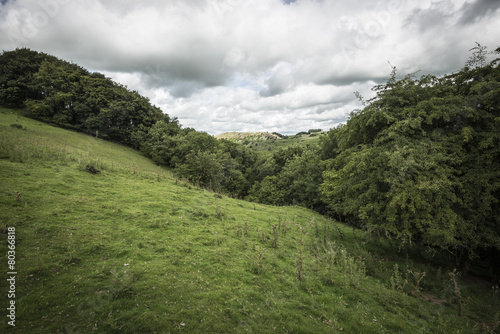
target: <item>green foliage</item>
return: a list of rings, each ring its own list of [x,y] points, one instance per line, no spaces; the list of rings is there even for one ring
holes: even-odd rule
[[[477,53],[462,71],[442,78],[427,75],[417,79],[412,74],[397,80],[395,67],[387,83],[373,88],[377,94],[363,109],[352,113],[347,125],[332,130],[322,141],[322,156],[328,160],[321,189],[325,202],[338,214],[352,218],[357,225],[401,241],[404,245],[418,242],[454,253],[457,264],[466,265],[483,250],[493,248],[500,251],[500,205],[500,137],[499,124],[500,68],[494,64],[484,65],[484,49],[478,46]]]
[[[316,150],[312,148],[306,149],[300,146],[291,146],[284,149],[280,149],[273,154],[260,166],[261,176],[253,185],[249,192],[248,200],[269,204],[278,205],[298,205],[314,209],[323,213],[325,209],[324,203],[320,200],[319,185],[322,181],[322,165]]]
[[[205,151],[199,151],[197,152],[189,153],[187,154],[184,162],[180,165],[178,169],[181,175],[190,178],[191,182],[200,184],[202,186],[218,191],[220,188],[223,178],[223,166],[219,163],[217,155],[214,153],[209,153]]]
[[[275,132],[273,132],[271,133],[281,138],[286,138],[286,136],[281,134],[282,133]]]
[[[26,106],[26,112],[32,117],[67,128],[71,128],[89,134],[119,142],[136,148],[140,146],[145,131],[157,122],[162,121],[169,124],[171,128],[179,127],[176,120],[172,120],[158,108],[151,105],[147,99],[98,73],[91,73],[75,64],[69,63],[48,55],[25,49],[19,49],[9,52],[3,52],[0,56],[0,105]]]
[[[38,72],[41,65],[49,56],[43,53],[39,53],[25,48],[21,48],[14,51],[7,51],[2,53],[0,57],[0,104],[13,107],[23,107],[25,99],[31,99],[40,97],[40,93],[32,89],[32,84],[33,76]]]

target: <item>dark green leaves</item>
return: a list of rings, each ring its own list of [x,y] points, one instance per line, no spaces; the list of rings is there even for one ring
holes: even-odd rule
[[[469,66],[457,73],[441,78],[426,76],[416,79],[411,75],[397,80],[394,72],[387,84],[376,86],[377,96],[366,104],[363,110],[353,113],[346,126],[332,130],[323,142],[323,156],[330,158],[321,189],[325,202],[340,215],[353,218],[355,223],[372,231],[377,231],[406,243],[419,242],[460,254],[478,255],[481,249],[500,248],[499,208],[500,190],[499,118],[500,94],[500,69],[494,64],[485,65],[484,49],[478,46]]]

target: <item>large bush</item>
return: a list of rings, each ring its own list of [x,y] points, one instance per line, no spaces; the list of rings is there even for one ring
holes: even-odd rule
[[[366,102],[364,109],[352,113],[346,126],[332,130],[323,144],[332,151],[322,153],[329,158],[321,189],[325,202],[338,213],[352,219],[355,224],[406,243],[418,242],[449,251],[464,265],[480,252],[489,249],[500,250],[500,73],[497,60],[485,65],[485,51],[479,44],[467,66],[457,73],[440,78],[428,75],[416,79],[412,74],[397,80],[395,68],[387,84],[375,86],[376,97]]]

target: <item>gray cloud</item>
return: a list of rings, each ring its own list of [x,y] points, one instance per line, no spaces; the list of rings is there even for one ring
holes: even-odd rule
[[[0,0],[0,49],[7,50],[25,46],[75,62],[93,71],[100,71],[117,81],[144,94],[170,115],[179,117],[182,124],[214,134],[226,131],[255,131],[262,130],[292,133],[317,127],[328,128],[346,120],[348,113],[359,106],[352,92],[359,91],[368,99],[373,93],[370,87],[387,79],[391,70],[388,61],[397,67],[401,75],[419,70],[423,73],[446,74],[462,67],[476,41],[493,48],[497,47],[500,18],[498,1],[396,0],[354,0],[349,2],[308,0],[286,1],[276,0],[194,0],[189,2],[177,0],[24,0],[10,1]]]
[[[451,0],[440,0],[438,1],[433,1],[428,8],[417,8],[405,19],[404,25],[418,29],[421,34],[431,31],[441,30],[452,20],[456,10]]]
[[[500,7],[500,2],[497,0],[477,0],[472,2],[466,2],[463,6],[462,11],[462,15],[460,19],[460,24],[470,24],[478,21],[487,16],[492,14],[497,11]]]
[[[260,91],[260,95],[264,97],[272,96],[283,93],[290,90],[293,87],[294,83],[290,66],[283,64],[279,64],[276,69],[266,81],[266,87]]]

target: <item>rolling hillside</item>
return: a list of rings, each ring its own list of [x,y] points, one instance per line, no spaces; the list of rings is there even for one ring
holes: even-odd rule
[[[294,145],[301,145],[303,146],[317,144],[320,137],[326,135],[327,132],[319,131],[312,132],[300,132],[295,135],[285,136],[274,133],[262,132],[258,132],[254,133],[250,132],[228,132],[214,136],[218,139],[225,139],[242,144],[256,151],[265,152],[272,152],[278,150],[279,148],[283,148]]]
[[[1,285],[0,290],[3,320],[0,329],[3,333],[308,333],[493,333],[499,327],[500,290],[486,283],[461,277],[446,267],[445,261],[417,248],[400,251],[389,241],[370,238],[362,232],[301,207],[274,207],[232,199],[198,188],[130,148],[90,136],[54,127],[22,116],[16,110],[0,109],[0,208],[2,281],[6,282],[8,272],[14,272],[15,283]],[[15,304],[14,312],[5,309]]]
[[[226,139],[236,141],[241,141],[248,140],[257,141],[262,140],[260,141],[271,140],[279,140],[282,138],[281,137],[275,134],[270,133],[266,132],[258,132],[254,133],[250,132],[229,132],[221,134],[215,136],[216,138],[221,139]]]

